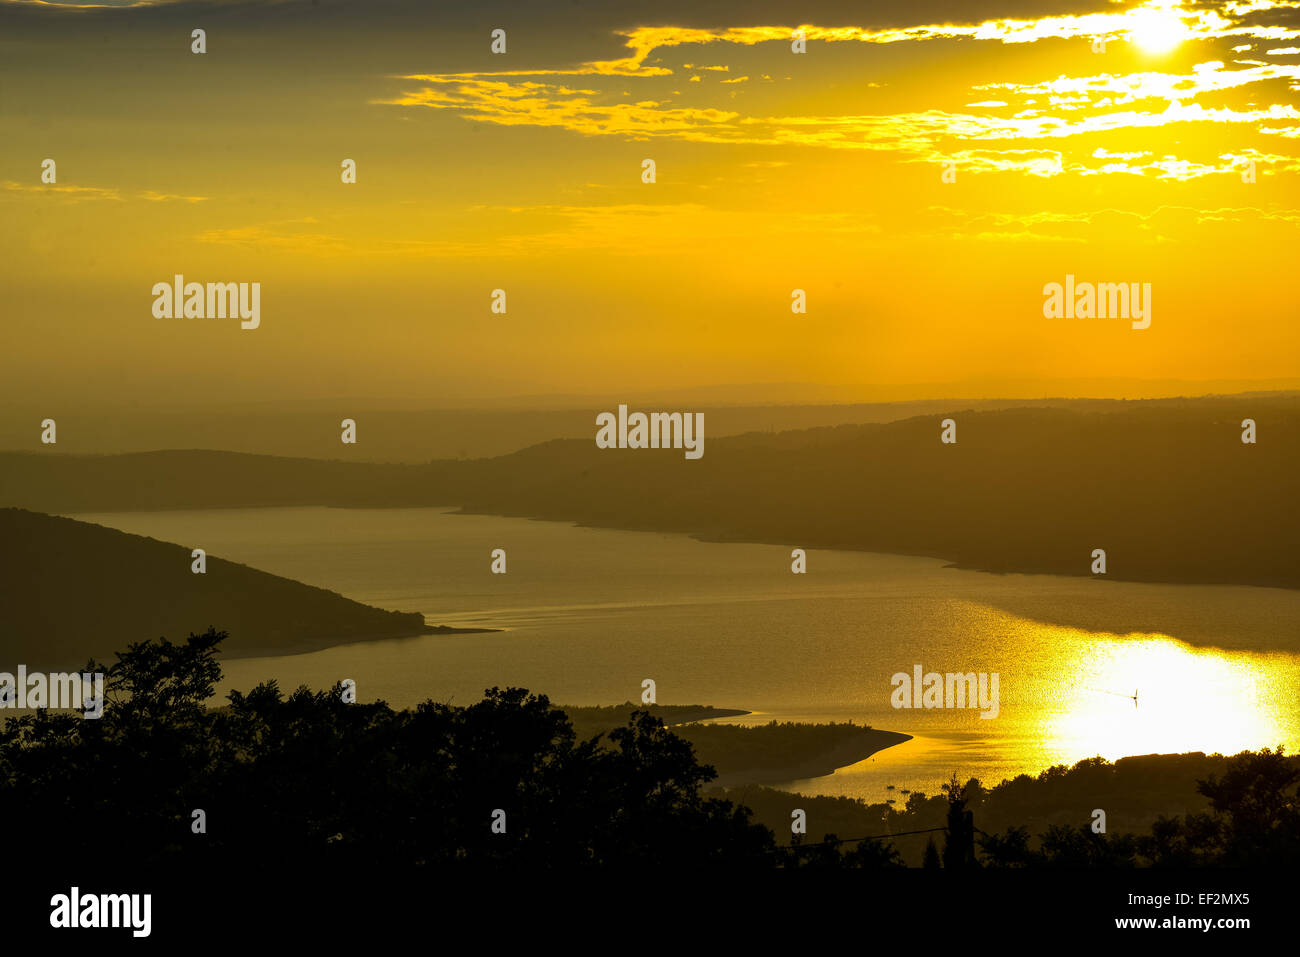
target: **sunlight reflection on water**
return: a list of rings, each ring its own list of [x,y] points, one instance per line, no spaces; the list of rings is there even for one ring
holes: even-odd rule
[[[770,545],[705,543],[680,535],[616,531],[430,509],[275,508],[83,515],[75,517],[170,541],[202,545],[208,552],[390,609],[423,612],[430,622],[510,629],[490,634],[435,636],[341,646],[306,655],[225,661],[221,694],[274,676],[283,688],[330,686],[345,676],[357,680],[359,697],[405,707],[427,698],[469,704],[492,685],[528,687],[564,704],[606,704],[639,698],[643,678],[655,677],[661,703],[709,704],[758,712],[742,721],[854,721],[914,735],[914,739],[826,777],[792,784],[808,792],[882,798],[887,784],[933,792],[953,773],[987,783],[1089,757],[1189,751],[1228,753],[1300,741],[1299,592],[1281,589],[1145,584],[1043,575],[997,575],[954,569],[935,559],[867,553],[809,550],[808,575],[789,574],[790,548]],[[890,677],[920,664],[925,671],[999,673],[999,717],[982,721],[975,710],[892,709]],[[488,575],[490,550],[509,548],[509,575]]]

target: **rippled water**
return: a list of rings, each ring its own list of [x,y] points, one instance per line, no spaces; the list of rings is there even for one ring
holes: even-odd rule
[[[1223,752],[1300,742],[1300,593],[1280,589],[1135,584],[1083,578],[989,574],[951,569],[934,559],[812,549],[806,575],[790,574],[790,546],[702,543],[681,535],[603,530],[429,509],[274,508],[77,515],[73,517],[177,543],[391,609],[422,612],[430,623],[505,628],[501,633],[426,637],[342,646],[306,655],[226,661],[222,691],[275,677],[283,687],[327,687],[343,677],[356,679],[359,697],[405,706],[429,697],[469,704],[491,685],[521,685],[569,705],[639,700],[643,678],[656,680],[659,703],[708,704],[756,711],[740,721],[849,719],[915,735],[914,739],[828,777],[796,783],[803,792],[881,798],[887,784],[932,792],[953,772],[990,782],[1087,757],[1187,751]],[[920,664],[925,671],[998,673],[999,716],[982,720],[976,710],[893,709],[890,677]],[[507,549],[508,574],[489,574],[493,548]]]

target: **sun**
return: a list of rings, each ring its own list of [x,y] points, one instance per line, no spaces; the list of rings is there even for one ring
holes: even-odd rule
[[[1189,35],[1189,31],[1179,16],[1162,7],[1136,11],[1131,17],[1131,25],[1129,31],[1130,40],[1146,53],[1156,55],[1168,53],[1176,47]]]

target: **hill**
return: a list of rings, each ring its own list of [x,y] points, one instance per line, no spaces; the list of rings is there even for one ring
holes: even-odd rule
[[[388,611],[361,604],[335,593],[207,555],[205,575],[191,572],[191,549],[74,520],[11,508],[0,509],[0,570],[4,599],[0,604],[0,633],[6,671],[21,663],[33,669],[73,669],[85,663],[88,654],[108,664],[115,649],[163,635],[184,635],[211,625],[231,633],[223,651],[232,656],[300,653],[342,643],[419,635],[429,630],[420,614]]]
[[[706,419],[704,457],[687,461],[680,449],[599,449],[593,439],[559,439],[496,458],[407,465],[281,458],[221,452],[181,451],[104,456],[0,452],[0,503],[54,512],[285,505],[327,505],[348,507],[459,506],[469,511],[623,528],[688,533],[707,539],[926,555],[984,571],[1089,575],[1093,548],[1106,549],[1110,580],[1300,587],[1292,546],[1300,537],[1300,511],[1293,507],[1295,476],[1300,468],[1300,397],[1278,394],[1119,403],[1106,411],[1048,408],[949,411],[892,422],[711,438]],[[940,419],[955,419],[958,443],[940,443]],[[1257,422],[1258,443],[1241,442],[1241,421]]]

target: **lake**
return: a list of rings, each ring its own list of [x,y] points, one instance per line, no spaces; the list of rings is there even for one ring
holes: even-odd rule
[[[456,513],[448,509],[342,509],[307,507],[79,514],[72,517],[183,545],[390,609],[422,612],[430,624],[501,628],[501,633],[434,636],[347,645],[296,656],[225,660],[221,694],[274,677],[285,690],[355,679],[359,698],[405,707],[427,698],[471,704],[490,686],[516,685],[547,694],[557,704],[606,704],[640,699],[643,678],[654,679],[661,704],[706,704],[755,711],[738,722],[851,720],[914,735],[914,739],[826,777],[783,785],[809,793],[883,799],[888,785],[933,793],[953,773],[986,783],[1087,757],[1194,751],[1230,753],[1300,741],[1300,592],[1269,588],[1145,584],[1043,575],[999,575],[949,568],[940,560],[860,552],[808,550],[806,575],[792,575],[789,546],[706,543],[682,535],[583,528],[559,523]],[[974,709],[894,709],[892,674],[926,671],[999,674],[999,714],[986,720]],[[507,552],[507,575],[490,574],[491,551]]]

